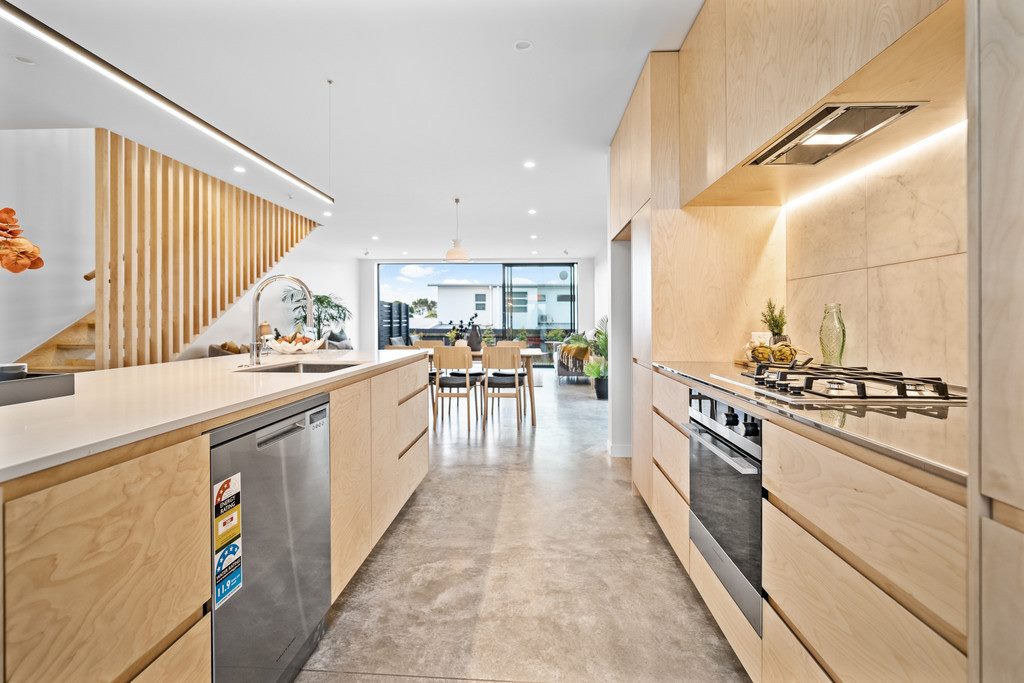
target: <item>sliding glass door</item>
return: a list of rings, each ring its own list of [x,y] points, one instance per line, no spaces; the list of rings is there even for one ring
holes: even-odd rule
[[[567,334],[576,330],[577,313],[576,298],[575,263],[559,264],[503,264],[502,296],[503,300],[503,325],[505,337],[510,339],[525,338],[530,347],[538,347],[550,351],[548,340],[552,330],[559,330]],[[546,356],[543,362],[551,362]]]

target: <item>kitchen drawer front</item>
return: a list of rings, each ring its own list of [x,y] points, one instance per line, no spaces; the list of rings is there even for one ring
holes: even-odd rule
[[[813,657],[770,605],[764,601],[762,611],[763,625],[762,648],[762,683],[830,683],[830,678],[821,668]]]
[[[766,500],[762,502],[763,548],[762,585],[767,594],[832,671],[843,681],[964,681],[966,677],[966,659],[964,655]]]
[[[8,680],[115,680],[189,619],[210,597],[210,439],[204,435],[6,502],[4,509],[5,664]]]
[[[685,569],[689,569],[689,508],[686,502],[656,465],[653,469],[652,500],[651,510],[654,516],[674,551]]]
[[[403,492],[402,505],[406,502],[427,474],[429,464],[428,459],[428,436],[425,432],[403,455],[399,462],[400,484]]]
[[[656,410],[670,420],[682,425],[689,423],[689,387],[681,382],[664,375],[655,370],[653,382],[653,404]]]
[[[762,655],[761,639],[746,618],[699,550],[691,541],[689,545],[689,572],[694,585],[752,681],[757,682],[761,681]]]
[[[428,382],[428,368],[427,361],[425,358],[401,367],[393,371],[397,376],[398,391],[397,400],[401,401],[420,388],[426,386]]]
[[[134,683],[175,683],[181,681],[188,681],[192,683],[204,683],[212,680],[212,649],[211,616],[207,614],[175,642],[134,679]]]
[[[399,436],[397,443],[400,452],[404,450],[416,440],[427,427],[429,410],[429,393],[425,385],[420,391],[400,404],[398,408],[398,430]]]
[[[689,440],[687,436],[655,412],[653,420],[653,459],[661,468],[664,473],[688,501],[689,498]]]
[[[765,423],[763,442],[763,485],[783,503],[832,538],[898,589],[910,596],[930,612],[918,613],[939,628],[963,637],[966,632],[966,510],[961,506],[773,424]]]

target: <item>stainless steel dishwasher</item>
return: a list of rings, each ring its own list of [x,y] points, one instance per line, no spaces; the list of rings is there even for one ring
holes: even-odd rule
[[[214,678],[219,683],[292,680],[319,641],[330,601],[330,484],[328,395],[319,395],[232,424],[211,432],[213,587],[214,596],[213,627]]]

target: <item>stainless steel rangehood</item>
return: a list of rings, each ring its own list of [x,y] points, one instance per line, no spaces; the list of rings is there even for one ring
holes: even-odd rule
[[[856,104],[841,103],[837,104],[826,104],[788,131],[774,143],[751,160],[747,165],[814,165],[879,130],[917,108],[923,103],[878,103]]]

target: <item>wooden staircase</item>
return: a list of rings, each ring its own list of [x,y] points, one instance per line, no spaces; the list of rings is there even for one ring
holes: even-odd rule
[[[31,372],[62,373],[90,371],[96,369],[96,334],[95,311],[92,311],[20,358],[18,362],[27,363]]]

